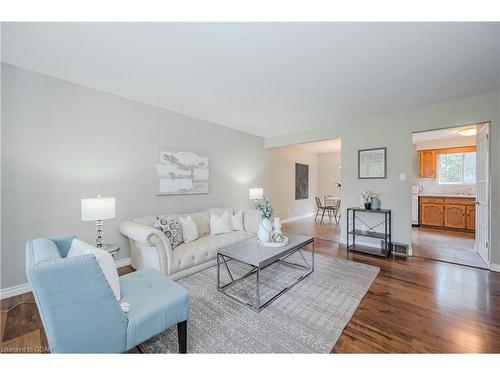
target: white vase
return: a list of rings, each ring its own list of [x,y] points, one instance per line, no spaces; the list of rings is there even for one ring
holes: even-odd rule
[[[259,226],[257,235],[259,240],[263,242],[270,242],[271,238],[270,236],[271,232],[271,225],[270,220],[266,218],[262,218],[260,223]]]

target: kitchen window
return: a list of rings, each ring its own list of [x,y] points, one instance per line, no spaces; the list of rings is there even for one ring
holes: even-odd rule
[[[444,153],[438,155],[438,178],[439,184],[454,184],[458,185],[471,184],[475,184],[476,180],[476,152],[467,152],[465,153]]]

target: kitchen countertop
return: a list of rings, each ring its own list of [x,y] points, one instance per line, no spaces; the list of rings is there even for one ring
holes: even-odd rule
[[[476,198],[475,195],[454,194],[445,194],[433,193],[435,194],[427,193],[421,193],[417,195],[423,197],[439,197],[458,198],[467,198],[474,199]]]

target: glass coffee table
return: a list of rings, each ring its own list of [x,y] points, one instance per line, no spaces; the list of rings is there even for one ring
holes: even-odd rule
[[[256,238],[254,238],[231,245],[218,251],[217,256],[217,289],[230,298],[250,307],[258,312],[309,275],[314,271],[314,237],[290,233],[283,234],[289,239],[288,244],[281,247],[266,247],[258,245]],[[262,302],[260,290],[261,288],[261,271],[266,268],[277,263],[305,271],[296,277],[288,284],[278,292]],[[238,262],[250,267],[249,270],[239,277],[234,277],[233,262]],[[238,283],[242,288],[245,299],[233,294],[227,290]],[[311,265],[302,252],[302,248],[312,243]],[[228,283],[221,285],[221,269],[223,266],[226,270],[230,280]],[[256,275],[253,287],[254,293],[250,293],[247,283],[249,278],[254,278],[253,275]],[[288,258],[297,253],[304,264],[289,261]]]

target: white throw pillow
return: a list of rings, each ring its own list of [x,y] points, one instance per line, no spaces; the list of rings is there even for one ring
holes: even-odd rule
[[[89,254],[93,254],[106,279],[112,290],[115,297],[118,301],[121,299],[121,293],[118,272],[114,261],[112,255],[105,250],[100,249],[76,238],[73,240],[67,255],[68,258]]]
[[[87,243],[78,239],[79,238],[74,238],[72,241],[70,248],[68,251],[67,256],[68,258],[83,255],[86,250],[94,246]]]
[[[244,212],[240,211],[233,215],[231,215],[232,230],[237,231],[242,231],[244,230],[243,219],[243,213]]]
[[[210,216],[210,234],[213,235],[219,234],[228,233],[232,232],[231,223],[231,217],[229,212],[225,212],[221,215],[217,215],[211,211]]]
[[[197,226],[192,217],[190,216],[186,217],[188,218],[183,218],[182,215],[179,219],[182,231],[183,242],[187,243],[196,240],[198,237],[198,233]]]
[[[247,232],[256,234],[262,217],[261,216],[261,212],[257,210],[245,210],[244,213],[244,227]]]

